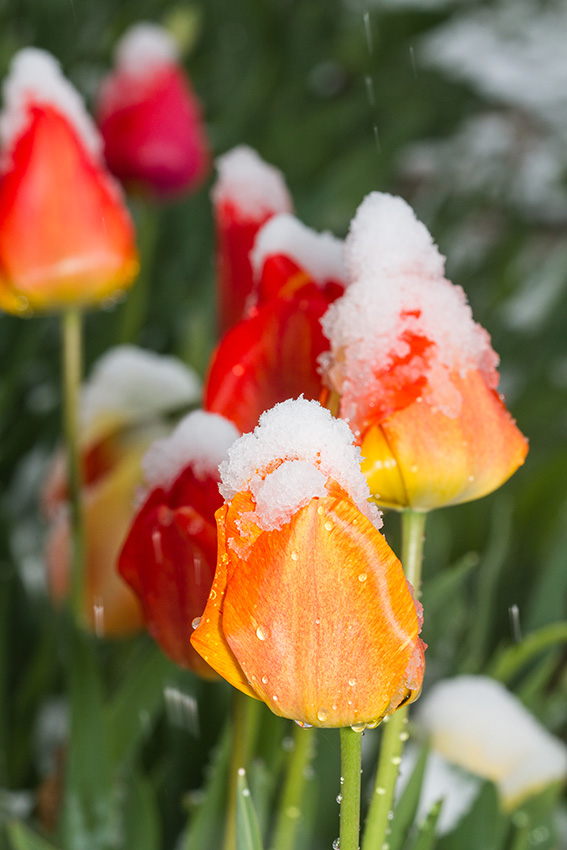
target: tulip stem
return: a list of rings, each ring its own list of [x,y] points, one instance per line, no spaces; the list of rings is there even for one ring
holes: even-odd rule
[[[289,760],[288,767],[272,844],[272,850],[294,850],[297,832],[305,793],[306,771],[312,760],[315,748],[315,729],[302,728],[296,726],[294,732],[294,747]]]
[[[231,759],[229,777],[227,818],[224,841],[224,850],[236,850],[236,818],[238,775],[238,770],[246,767],[254,746],[261,703],[237,690],[234,693]]]
[[[361,850],[387,850],[388,846],[387,840],[393,815],[392,810],[395,788],[404,742],[407,738],[408,706],[402,706],[389,717],[383,729],[374,789],[366,821]],[[408,510],[402,513],[402,561],[407,579],[413,587],[416,597],[419,597],[426,513]]]
[[[80,453],[79,414],[81,381],[82,375],[82,315],[79,309],[70,306],[62,315],[63,349],[62,353],[63,391],[63,408],[64,430],[67,458],[68,499],[70,508],[71,546],[71,583],[70,604],[78,623],[82,620],[83,570],[85,545],[82,500],[82,473]]]
[[[360,820],[361,769],[361,750],[362,734],[348,727],[340,728],[341,754],[340,820],[340,837],[339,842],[340,850],[358,850],[359,846]]]

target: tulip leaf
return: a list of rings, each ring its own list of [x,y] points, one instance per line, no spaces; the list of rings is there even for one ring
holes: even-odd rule
[[[388,841],[391,850],[402,850],[415,818],[419,803],[429,749],[425,745],[419,754],[411,776],[405,787],[395,808],[391,831]]]
[[[132,665],[127,676],[105,710],[105,719],[109,741],[109,751],[113,764],[117,765],[133,754],[143,741],[150,729],[154,718],[163,703],[164,686],[166,677],[171,673],[172,665],[159,648],[153,644],[144,644],[144,652]]]
[[[19,821],[12,821],[6,827],[11,846],[15,850],[56,850],[56,846],[50,843],[33,831],[23,823]]]
[[[213,756],[213,761],[209,768],[207,784],[202,796],[203,800],[191,815],[190,821],[180,845],[180,850],[215,850],[222,845],[222,833],[224,822],[224,812],[227,789],[227,778],[230,759],[232,738],[230,725],[226,726],[220,742]]]
[[[547,649],[554,647],[562,643],[567,643],[567,623],[563,621],[546,626],[525,637],[522,642],[499,652],[491,665],[490,672],[491,676],[505,683],[510,681],[517,672],[535,656]]]
[[[502,813],[498,796],[495,786],[489,782],[485,782],[468,813],[461,819],[455,829],[439,839],[439,850],[497,850],[501,850],[505,845],[508,829],[508,818]]]
[[[145,777],[137,772],[128,777],[128,791],[124,809],[124,823],[123,828],[124,840],[123,844],[124,850],[131,848],[138,850],[154,850],[161,845],[158,809],[154,791],[151,782]]]
[[[432,807],[427,816],[425,821],[420,828],[418,835],[412,847],[412,850],[430,850],[434,845],[436,838],[436,825],[443,805],[443,801],[439,799]]]
[[[119,802],[112,788],[112,779],[103,719],[102,686],[93,647],[86,636],[68,623],[67,647],[69,676],[70,710],[71,715],[69,748],[63,816],[63,844],[70,850],[87,847],[91,850],[107,847],[110,837],[114,834],[119,813]]]
[[[237,801],[236,812],[237,834],[237,850],[262,850],[262,844],[257,816],[255,810],[246,778],[246,774],[244,769],[240,767],[237,782]]]

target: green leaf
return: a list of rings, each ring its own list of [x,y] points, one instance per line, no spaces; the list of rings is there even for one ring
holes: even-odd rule
[[[411,776],[403,791],[395,808],[391,832],[388,840],[391,850],[399,850],[403,847],[415,818],[419,803],[429,749],[425,745],[420,753]]]
[[[7,824],[7,831],[13,850],[58,850],[55,846],[48,842],[20,821],[15,821]]]
[[[567,622],[561,621],[544,627],[525,637],[521,643],[500,651],[489,667],[489,675],[505,683],[509,682],[522,667],[543,651],[562,643],[567,643]]]
[[[71,721],[67,775],[63,812],[63,844],[70,850],[106,850],[116,832],[119,815],[119,802],[112,789],[112,780],[103,720],[103,706],[102,689],[96,657],[89,638],[68,623],[67,643]]]
[[[229,723],[224,731],[221,741],[213,756],[213,760],[210,766],[207,784],[202,796],[204,800],[193,813],[180,845],[181,850],[215,850],[222,845],[222,838],[224,823],[224,815],[227,792],[228,772],[230,759],[232,735]]]
[[[501,850],[505,845],[509,822],[507,817],[502,813],[498,796],[496,789],[492,783],[485,781],[470,811],[460,820],[456,828],[439,839],[439,850],[497,850]]]
[[[127,677],[105,710],[105,720],[109,743],[109,754],[113,764],[117,765],[133,755],[143,741],[156,714],[163,704],[163,694],[166,677],[171,673],[172,665],[157,646],[151,644],[148,649],[132,667]]]
[[[421,827],[415,842],[411,850],[430,850],[434,845],[436,838],[436,826],[442,807],[443,801],[441,800],[433,805],[425,821]]]
[[[123,844],[124,850],[129,850],[134,847],[138,850],[154,850],[161,846],[158,808],[152,783],[145,777],[137,772],[128,777],[128,792],[124,810],[124,839]]]
[[[236,811],[237,819],[237,850],[262,850],[262,845],[258,821],[247,782],[244,768],[240,768],[238,772],[237,789],[237,806]]]

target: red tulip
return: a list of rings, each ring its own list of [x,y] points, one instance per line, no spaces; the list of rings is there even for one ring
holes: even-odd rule
[[[293,204],[281,173],[275,168],[264,162],[254,150],[245,146],[239,146],[217,159],[218,178],[212,192],[218,247],[218,301],[220,334],[224,333],[243,317],[248,297],[253,291],[253,274],[249,255],[258,232],[264,223],[276,213],[291,212]]]
[[[210,168],[210,154],[199,104],[193,92],[189,79],[180,64],[173,40],[165,30],[154,24],[138,24],[129,30],[118,45],[116,52],[116,68],[104,81],[98,97],[97,120],[105,145],[105,156],[109,169],[130,188],[162,198],[194,190],[202,183]]]
[[[232,447],[228,462],[221,467],[225,504],[217,513],[219,546],[217,568],[208,603],[192,638],[193,646],[218,673],[243,692],[265,702],[273,712],[303,724],[332,727],[373,725],[419,693],[424,669],[424,646],[419,638],[420,618],[401,566],[378,530],[381,520],[367,500],[369,495],[349,429],[312,401],[287,401],[264,414],[254,433],[245,435]]]
[[[496,391],[498,382],[497,359],[486,331],[474,322],[463,291],[443,278],[443,261],[424,226],[416,220],[410,208],[399,198],[373,193],[366,198],[352,223],[346,246],[349,287],[322,321],[332,348],[325,361],[325,380],[331,392],[327,403],[352,427],[363,455],[363,469],[375,500],[384,506],[425,510],[478,498],[502,485],[524,461],[528,446]]]
[[[213,414],[194,412],[184,418],[169,438],[159,441],[149,451],[144,462],[151,489],[144,503],[134,518],[119,559],[119,572],[139,597],[148,630],[166,653],[178,664],[208,678],[217,676],[190,644],[192,624],[203,612],[210,591],[216,562],[217,542],[214,514],[223,502],[218,489],[219,475],[217,466],[239,434],[231,423]]]
[[[319,322],[331,302],[343,292],[342,243],[328,234],[316,234],[289,215],[274,216],[260,231],[252,255],[259,279],[257,287],[257,301],[245,317],[224,336],[212,357],[205,386],[204,405],[206,409],[222,414],[233,421],[242,432],[252,430],[263,411],[284,400],[301,394],[310,399],[320,398],[322,387],[317,361],[328,346]]]
[[[17,54],[4,87],[5,100],[1,123],[4,149],[0,185],[0,307],[11,313],[60,310],[70,305],[91,306],[116,295],[131,284],[139,268],[131,221],[116,186],[101,164],[99,154],[100,141],[77,93],[62,76],[56,60],[44,51],[29,48]]]

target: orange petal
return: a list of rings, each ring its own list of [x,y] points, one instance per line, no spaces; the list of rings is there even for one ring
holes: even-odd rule
[[[228,652],[254,691],[277,714],[314,725],[333,727],[376,722],[419,691],[423,672],[423,652],[416,608],[399,562],[384,539],[351,502],[342,496],[330,495],[322,499],[315,498],[280,529],[259,534],[242,557],[224,545],[231,568],[223,567],[223,610],[218,610],[215,634],[228,648],[222,655],[209,645],[209,663],[218,670]],[[235,501],[219,515],[219,526],[229,524],[238,506]]]
[[[462,407],[458,417],[450,418],[423,401],[416,401],[382,421],[371,425],[363,436],[360,449],[364,458],[362,468],[376,501],[385,506],[397,508],[409,507],[419,510],[426,510],[479,498],[498,488],[512,475],[523,462],[527,453],[528,445],[497,393],[487,386],[480,372],[472,370],[464,378],[454,372],[451,381],[462,397]]]
[[[114,295],[129,286],[138,270],[133,230],[128,214],[109,176],[92,160],[69,122],[50,106],[32,107],[30,123],[11,151],[11,167],[3,176],[0,186],[0,306],[7,311],[22,313],[38,310],[58,310],[70,304],[89,305]]]

